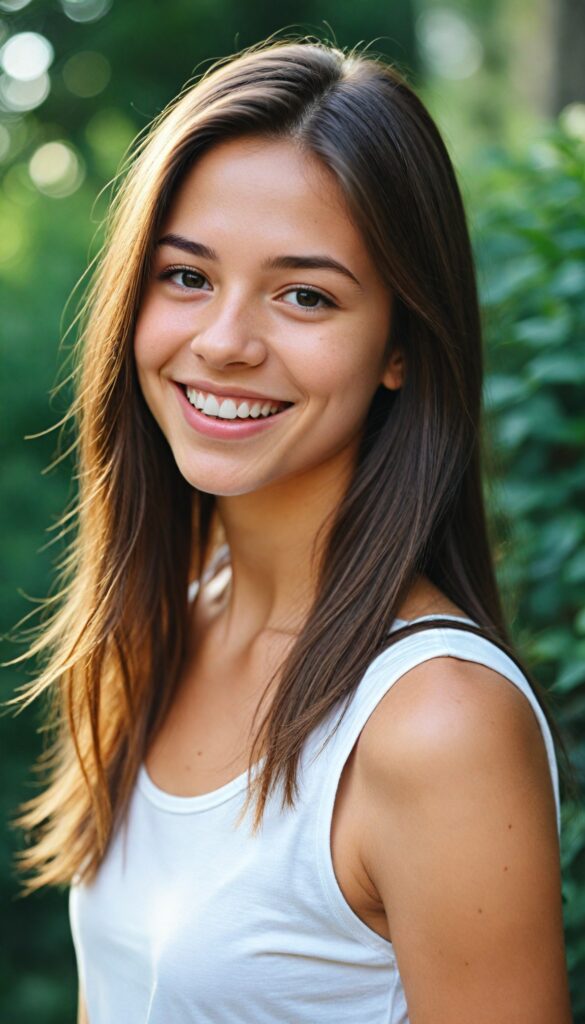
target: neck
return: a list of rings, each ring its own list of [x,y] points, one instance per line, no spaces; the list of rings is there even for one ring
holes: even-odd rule
[[[302,628],[315,598],[320,560],[334,514],[349,482],[351,466],[337,459],[302,476],[281,481],[257,492],[217,498],[217,509],[230,550],[232,574],[225,612],[226,634],[252,638],[267,630],[294,635]]]

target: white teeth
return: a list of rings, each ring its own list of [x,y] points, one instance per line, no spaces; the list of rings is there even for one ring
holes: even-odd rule
[[[223,399],[212,394],[207,394],[190,387],[186,387],[187,398],[191,404],[208,416],[232,420],[238,418],[242,419],[263,417],[280,412],[280,407],[277,403],[255,401],[252,405],[248,400],[239,401],[229,398]]]
[[[218,402],[214,395],[209,394],[205,400],[205,404],[202,411],[207,415],[218,417],[220,407]]]
[[[236,419],[236,405],[234,401],[230,399],[224,399],[221,404],[218,414],[219,418],[230,419]]]

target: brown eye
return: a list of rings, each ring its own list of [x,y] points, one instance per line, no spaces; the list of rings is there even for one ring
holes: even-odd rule
[[[296,293],[298,297],[300,305],[304,306],[308,306],[312,308],[320,301],[321,297],[318,293],[307,289],[299,289]]]
[[[168,268],[158,275],[158,280],[172,280],[177,277],[180,280],[175,283],[184,290],[202,290],[202,285],[206,282],[206,278],[200,273],[192,268],[180,267],[172,267]]]
[[[308,287],[297,287],[286,292],[284,295],[296,295],[299,301],[291,304],[309,311],[315,311],[327,307],[335,308],[335,303],[319,291]]]

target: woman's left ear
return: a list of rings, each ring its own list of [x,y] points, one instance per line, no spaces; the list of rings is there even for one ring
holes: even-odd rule
[[[381,379],[382,385],[391,390],[398,390],[403,386],[404,380],[404,361],[403,356],[400,350],[395,349],[390,356]]]

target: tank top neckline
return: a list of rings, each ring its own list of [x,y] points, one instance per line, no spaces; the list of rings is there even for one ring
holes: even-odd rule
[[[144,762],[140,765],[137,781],[139,790],[148,801],[160,809],[168,812],[182,814],[196,813],[208,810],[236,797],[248,784],[248,770],[243,772],[220,787],[202,794],[191,796],[182,796],[170,793],[158,787],[151,778]],[[408,620],[396,617],[389,630],[390,633],[402,625],[435,619],[446,619],[470,623],[476,625],[473,620],[466,617],[449,614],[435,614],[421,616]],[[263,758],[252,766],[252,778],[260,771],[265,759]]]
[[[152,780],[143,761],[139,769],[138,780],[138,788],[148,801],[160,809],[169,812],[183,814],[190,814],[208,810],[222,804],[238,795],[247,786],[248,774],[247,770],[216,789],[205,793],[192,796],[182,796],[170,793],[159,788]],[[252,777],[259,771],[263,763],[263,758],[252,767]]]

